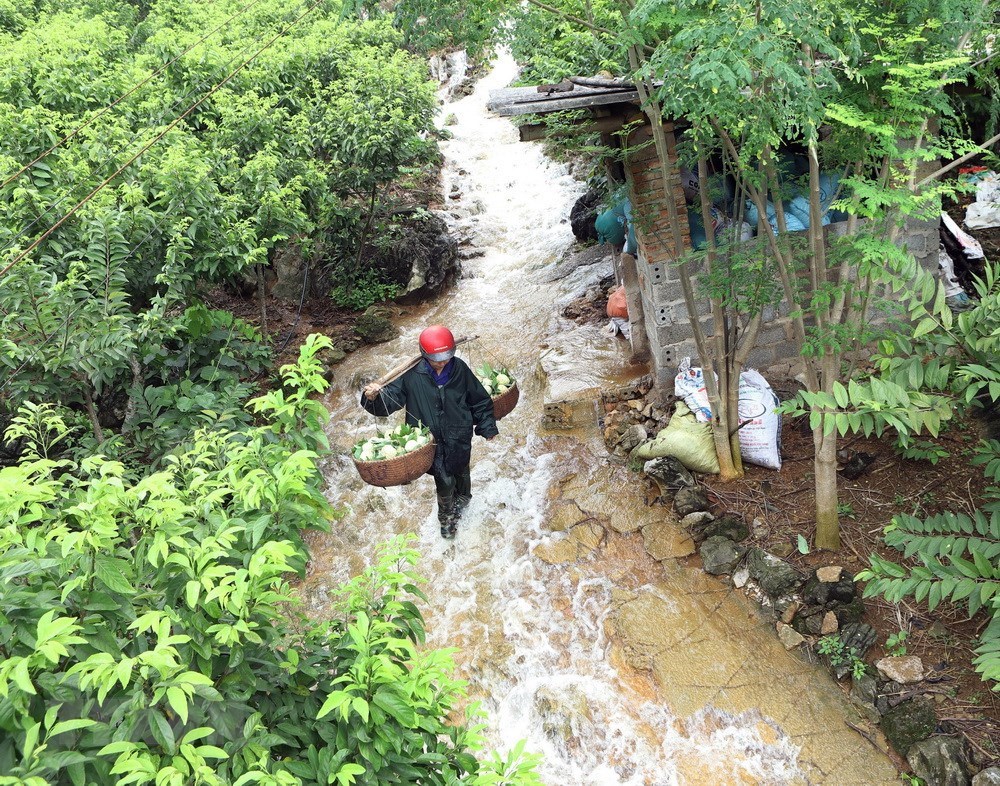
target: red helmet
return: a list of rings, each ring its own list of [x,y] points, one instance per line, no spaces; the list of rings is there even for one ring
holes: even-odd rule
[[[432,325],[421,332],[419,339],[421,353],[426,359],[437,362],[449,360],[455,355],[455,338],[449,329],[441,325]]]

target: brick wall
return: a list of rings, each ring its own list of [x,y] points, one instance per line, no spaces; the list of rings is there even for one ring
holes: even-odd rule
[[[675,247],[664,200],[663,177],[649,127],[643,125],[629,136],[626,154],[625,174],[628,184],[639,251],[638,276],[643,305],[645,325],[653,358],[657,385],[670,391],[678,362],[688,355],[697,363],[697,353],[677,271],[670,263],[675,257]],[[798,355],[785,303],[781,301],[764,310],[764,320],[756,346],[749,356],[748,367],[774,370],[783,375],[795,374]],[[937,270],[938,220],[918,221],[911,219],[901,240],[927,270]],[[672,124],[663,123],[667,135],[672,189],[680,218],[684,251],[691,247],[685,198],[681,188]],[[708,301],[698,297],[699,317],[709,337],[713,333]],[[835,223],[828,228],[835,233],[838,227]]]

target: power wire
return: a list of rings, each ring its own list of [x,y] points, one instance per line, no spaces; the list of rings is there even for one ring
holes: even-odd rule
[[[103,181],[22,252],[0,271],[0,278],[4,275],[15,265],[22,260],[106,186],[145,152],[174,128],[187,116],[228,82],[302,19],[326,0],[316,0],[299,16],[267,42],[263,47],[242,63],[224,79],[215,85],[210,91],[181,114],[112,174]]]

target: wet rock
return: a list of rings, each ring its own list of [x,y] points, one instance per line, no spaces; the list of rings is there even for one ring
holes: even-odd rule
[[[936,786],[969,786],[968,766],[963,743],[958,737],[937,736],[932,738],[915,742],[906,754],[907,761],[913,769],[914,775],[922,779],[924,783]]]
[[[852,602],[846,605],[838,605],[833,610],[837,617],[840,628],[852,623],[860,622],[865,610],[864,604],[861,598],[855,598]]]
[[[565,531],[591,517],[586,513],[574,502],[562,502],[554,506],[550,514],[547,518],[547,523],[550,530],[555,531]]]
[[[670,521],[663,520],[651,523],[642,529],[645,550],[653,559],[660,560],[675,558],[686,556],[694,552],[694,541]]]
[[[579,554],[581,549],[585,553],[593,551],[600,547],[604,540],[605,534],[604,528],[594,521],[589,521],[574,527],[570,532],[570,537],[580,545]]]
[[[347,352],[341,347],[333,346],[326,350],[323,355],[324,361],[327,366],[337,365],[345,360],[347,356]]]
[[[729,539],[719,536],[714,536],[706,540],[700,545],[699,550],[705,572],[714,575],[730,573],[743,555],[743,550]]]
[[[647,440],[648,435],[644,427],[640,425],[633,425],[626,429],[617,442],[614,449],[615,454],[623,456],[628,454],[635,448]]]
[[[693,532],[698,531],[703,527],[714,520],[714,515],[707,511],[699,511],[687,515],[680,519],[680,526]]]
[[[639,517],[632,512],[625,508],[616,508],[611,514],[609,521],[609,526],[617,532],[624,534],[632,533],[640,529],[645,522]]]
[[[790,626],[783,623],[777,623],[776,627],[779,640],[786,650],[792,650],[799,646],[805,642],[805,638]]]
[[[723,536],[734,542],[744,541],[749,535],[749,529],[737,516],[725,515],[695,530],[695,539],[703,539],[714,536]]]
[[[549,564],[560,564],[577,561],[579,545],[575,540],[567,538],[557,540],[553,539],[546,540],[538,544],[532,552],[536,557]]]
[[[548,430],[569,430],[594,422],[594,404],[593,400],[576,399],[578,400],[551,401],[544,404],[543,410],[542,427]]]
[[[876,668],[885,679],[893,681],[903,685],[919,682],[924,679],[924,669],[921,659],[915,656],[891,656],[883,658],[876,662]]]
[[[856,590],[853,577],[850,573],[844,572],[842,568],[837,568],[838,576],[837,581],[827,581],[820,577],[818,571],[810,578],[803,589],[803,599],[807,604],[826,607],[830,604],[846,604],[852,602],[856,595]],[[831,577],[832,572],[824,574]]]
[[[877,681],[873,676],[866,674],[858,678],[852,679],[852,684],[850,694],[851,701],[870,721],[877,724],[881,718],[881,714],[876,706],[878,695]]]
[[[934,732],[936,720],[933,702],[923,697],[919,697],[900,704],[884,713],[880,726],[886,737],[897,751],[906,756],[912,745],[921,740],[926,739]]]
[[[644,398],[648,392],[652,389],[654,382],[652,375],[647,374],[625,385],[617,387],[601,393],[601,399],[602,403],[613,403],[630,401]]]
[[[579,242],[597,241],[598,237],[595,223],[598,213],[598,208],[601,203],[601,193],[596,190],[590,190],[580,197],[573,206],[570,213],[570,223],[574,236]]]
[[[662,457],[645,462],[642,472],[656,483],[662,496],[671,496],[679,490],[695,486],[696,481],[690,472],[676,459],[672,457]]]
[[[708,510],[709,504],[707,494],[703,488],[699,487],[693,487],[689,488],[682,488],[674,495],[674,506],[678,515],[683,517],[689,514]]]
[[[974,776],[972,780],[972,786],[1000,786],[1000,767],[992,767],[983,770]]]
[[[797,571],[790,565],[759,548],[753,548],[747,554],[747,565],[750,577],[756,581],[764,593],[773,599],[791,592],[801,584],[801,578]]]
[[[549,686],[540,687],[535,695],[534,708],[542,720],[542,728],[547,736],[567,741],[580,733],[581,726],[591,722],[591,711],[587,697],[580,688],[571,685],[557,689]]]
[[[399,336],[399,331],[385,315],[373,307],[368,310],[357,319],[354,328],[355,333],[367,344],[377,344],[387,342]]]

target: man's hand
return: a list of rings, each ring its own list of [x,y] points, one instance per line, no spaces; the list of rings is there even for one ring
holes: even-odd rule
[[[367,399],[371,401],[378,397],[382,387],[376,383],[371,383],[364,388],[364,394]]]

